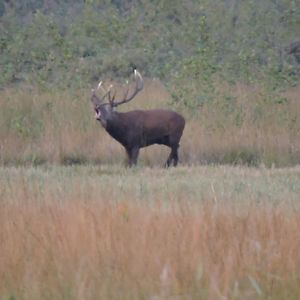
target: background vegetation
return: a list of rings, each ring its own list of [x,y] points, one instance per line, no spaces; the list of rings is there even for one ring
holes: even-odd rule
[[[78,0],[70,1],[48,0],[27,0],[23,1],[1,0],[0,4],[1,24],[1,86],[20,81],[38,85],[66,87],[70,85],[83,86],[104,75],[123,76],[128,73],[128,64],[134,64],[150,77],[156,76],[169,83],[176,77],[186,78],[185,70],[191,73],[190,80],[206,86],[210,77],[216,73],[226,76],[227,80],[245,80],[252,82],[270,77],[268,81],[292,82],[300,71],[299,45],[300,7],[299,1],[292,0],[270,1],[272,0],[256,1],[217,0],[211,1],[204,0],[174,1],[154,1]]]
[[[295,0],[255,0],[251,1],[223,0],[154,1],[80,0],[69,1],[47,0],[0,0],[0,113],[1,163],[34,163],[51,162],[68,163],[107,160],[106,152],[116,152],[115,161],[119,155],[117,143],[107,140],[109,150],[99,147],[97,156],[93,146],[95,137],[105,139],[100,129],[94,130],[95,124],[90,121],[91,109],[87,104],[90,88],[100,79],[111,78],[122,82],[129,77],[132,66],[137,66],[145,77],[150,78],[148,92],[143,92],[132,107],[147,107],[150,100],[152,107],[172,107],[182,112],[188,120],[182,150],[185,163],[242,163],[254,165],[290,165],[300,162],[300,144],[299,90],[296,86],[300,76],[300,2]],[[155,163],[154,154],[143,161]]]

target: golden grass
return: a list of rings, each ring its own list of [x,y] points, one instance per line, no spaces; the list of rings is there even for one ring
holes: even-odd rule
[[[299,88],[290,89],[283,96],[289,100],[281,104],[265,103],[266,95],[258,88],[238,84],[234,86],[219,85],[217,94],[222,95],[212,103],[194,110],[192,114],[180,106],[175,108],[186,117],[187,122],[181,142],[180,153],[181,161],[185,164],[228,163],[237,163],[257,165],[261,164],[282,166],[293,165],[299,163],[300,151],[300,120],[297,113],[300,109],[298,100]],[[64,164],[94,162],[118,164],[125,161],[126,157],[125,152],[121,146],[107,134],[94,118],[94,114],[89,99],[89,89],[82,91],[66,91],[41,92],[27,90],[15,91],[6,89],[0,93],[0,164],[37,164],[46,162]],[[155,80],[146,80],[145,89],[135,100],[119,109],[124,111],[137,108],[148,108],[169,107],[171,101],[170,96],[159,82]],[[162,146],[158,147],[154,146],[141,150],[140,164],[151,166],[163,165],[168,155],[169,149]],[[226,94],[232,100],[226,100]]]
[[[299,87],[289,90],[283,96],[289,100],[281,104],[264,103],[266,98],[258,88],[239,84],[232,87],[221,85],[217,94],[231,95],[227,103],[223,97],[215,99],[213,105],[204,105],[191,113],[181,107],[175,108],[186,117],[187,122],[180,148],[181,168],[167,170],[161,169],[170,149],[159,146],[153,146],[142,150],[138,168],[124,169],[125,153],[121,146],[109,136],[94,119],[88,91],[48,92],[3,90],[0,95],[0,218],[0,294],[3,299],[204,299],[299,299],[300,291],[299,217],[300,173],[299,167],[287,169],[267,169],[263,166],[298,164],[300,155]],[[147,80],[144,91],[132,102],[120,109],[169,107],[170,96],[158,81]],[[219,166],[196,166],[208,163],[249,164],[259,168]],[[3,167],[3,165],[45,164],[42,167]],[[57,166],[83,163],[83,166]]]
[[[82,167],[6,168],[0,168],[0,293],[4,299],[210,299],[298,299],[300,294],[299,284],[300,278],[300,217],[299,202],[300,168],[274,170],[225,167],[181,167],[167,171],[155,168],[138,168],[129,170],[119,166],[108,166],[98,167],[86,166]]]

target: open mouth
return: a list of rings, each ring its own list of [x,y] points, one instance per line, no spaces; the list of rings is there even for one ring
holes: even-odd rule
[[[98,120],[100,120],[101,116],[101,114],[100,110],[96,109],[95,110],[95,118]]]

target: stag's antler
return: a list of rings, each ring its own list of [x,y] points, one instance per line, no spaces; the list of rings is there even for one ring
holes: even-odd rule
[[[140,73],[135,69],[134,72],[134,77],[136,81],[136,83],[134,91],[128,96],[129,90],[128,81],[127,84],[127,89],[124,95],[122,100],[116,102],[114,101],[116,93],[116,91],[112,97],[109,92],[108,96],[109,94],[109,100],[112,106],[116,107],[117,106],[128,102],[134,98],[143,88],[144,84],[143,79]]]
[[[112,91],[113,85],[111,84],[108,89],[108,90],[105,89],[103,85],[103,81],[100,81],[96,89],[92,89],[92,97],[91,99],[95,106],[96,105],[104,102],[105,98],[108,97],[108,100],[111,105],[111,106],[115,107],[122,104],[126,103],[133,99],[143,88],[144,84],[143,79],[140,73],[135,69],[134,72],[134,76],[136,83],[135,87],[131,94],[128,97],[128,95],[130,88],[127,80],[127,88],[122,100],[115,102],[116,92],[115,88],[113,94]],[[96,94],[96,92],[101,89],[104,95],[99,98]]]
[[[100,81],[97,88],[97,91],[100,87],[104,93],[104,95],[102,97],[102,101],[104,101],[104,100],[108,95],[108,99],[111,104],[114,100],[116,93],[116,92],[115,90],[113,95],[112,97],[111,92],[113,85],[111,84],[108,89],[109,90],[105,90],[105,89],[102,85],[102,81]]]
[[[108,96],[110,97],[111,90],[113,86],[112,83],[109,87],[108,90],[105,90],[105,89],[102,85],[103,82],[101,80],[98,85],[97,90],[99,90],[101,88],[104,93],[103,97],[102,95],[102,100],[103,100]]]
[[[92,89],[91,91],[92,91],[91,101],[93,102],[94,106],[100,105],[100,104],[104,102],[105,99],[108,95],[110,98],[111,88],[113,87],[111,84],[108,90],[105,89],[102,85],[102,83],[104,82],[100,81],[96,89]],[[103,95],[99,97],[98,97],[96,93],[99,89],[101,89],[103,93]]]

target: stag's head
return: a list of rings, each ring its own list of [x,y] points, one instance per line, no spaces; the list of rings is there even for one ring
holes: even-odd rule
[[[134,98],[143,88],[144,82],[143,84],[143,79],[140,73],[136,70],[134,70],[134,74],[135,84],[134,89],[129,94],[130,88],[127,82],[126,86],[126,90],[123,96],[123,98],[117,101],[115,100],[117,92],[115,89],[113,92],[113,85],[110,85],[108,89],[105,88],[103,83],[104,82],[100,81],[96,89],[92,89],[91,100],[93,104],[95,112],[95,116],[98,121],[100,121],[104,128],[106,127],[107,121],[113,118],[113,114],[114,108],[120,105],[128,102]],[[97,93],[102,93],[102,96],[98,96]]]

